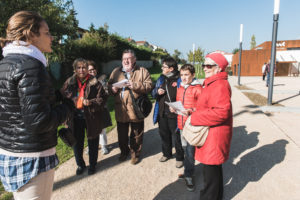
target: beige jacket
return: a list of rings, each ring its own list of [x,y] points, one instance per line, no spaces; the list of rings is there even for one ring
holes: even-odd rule
[[[112,84],[120,81],[126,78],[124,74],[121,67],[117,67],[119,68],[114,69],[109,78],[108,83],[108,87],[109,93],[114,96],[115,104],[115,117],[117,122],[137,122],[141,121],[135,115],[132,103],[132,99],[128,88],[122,89],[124,88],[120,88],[116,94],[112,93]],[[136,98],[142,94],[146,94],[150,92],[152,88],[152,82],[149,71],[143,67],[136,66],[131,73],[130,71],[130,79],[133,83],[133,88],[132,90],[135,97]]]

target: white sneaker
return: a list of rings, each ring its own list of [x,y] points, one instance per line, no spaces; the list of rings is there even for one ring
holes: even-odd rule
[[[106,146],[102,146],[102,147],[101,151],[103,155],[105,155],[109,153],[107,147]]]

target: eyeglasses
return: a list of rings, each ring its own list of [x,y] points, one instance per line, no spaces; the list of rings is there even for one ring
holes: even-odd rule
[[[210,68],[214,67],[218,65],[202,65],[202,68],[206,68],[205,67],[209,69],[212,69]]]
[[[95,69],[90,69],[87,71],[92,72],[90,71],[95,71]]]
[[[168,66],[162,66],[161,69],[163,69],[170,68]]]

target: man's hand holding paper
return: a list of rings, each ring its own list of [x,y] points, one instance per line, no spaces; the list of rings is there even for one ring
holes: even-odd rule
[[[124,79],[120,81],[113,84],[112,83],[112,87],[121,88],[125,86],[128,86],[129,82],[128,79]]]

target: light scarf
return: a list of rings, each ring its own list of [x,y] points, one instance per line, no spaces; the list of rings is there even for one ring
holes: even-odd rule
[[[89,73],[87,76],[82,82],[77,78],[78,88],[78,98],[76,106],[77,109],[81,109],[83,108],[84,92],[85,89],[87,84],[87,80],[89,79]]]
[[[19,41],[19,45],[17,41],[13,41],[12,43],[8,43],[3,49],[3,56],[5,57],[9,54],[24,54],[32,57],[37,59],[42,62],[45,67],[47,66],[47,61],[45,56],[44,55],[38,48],[23,41]]]

